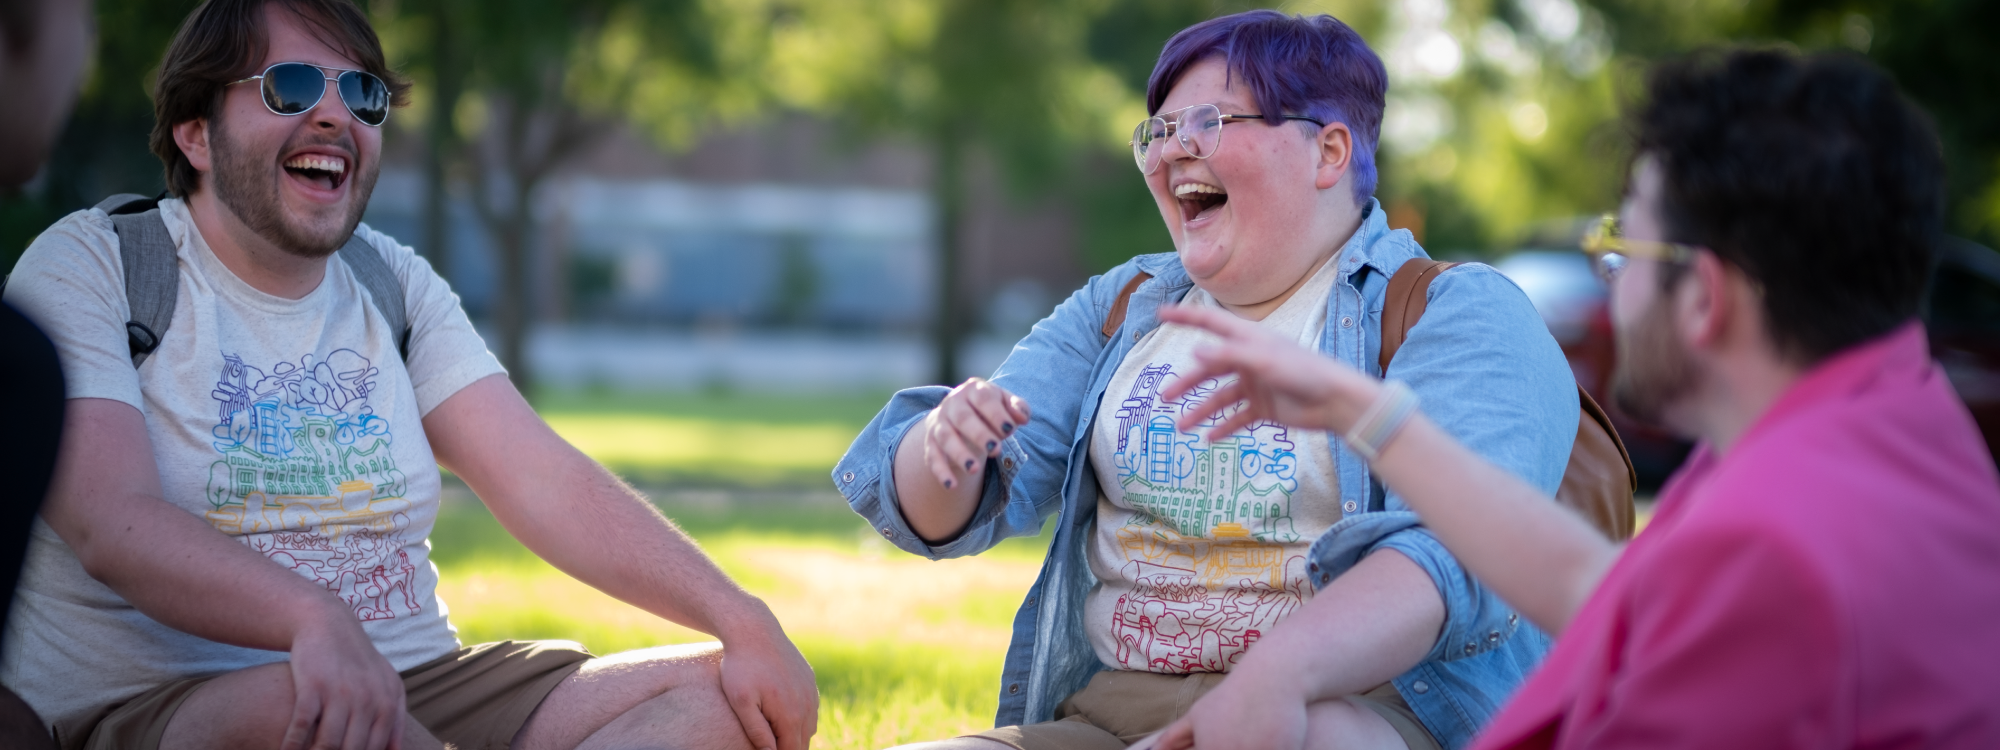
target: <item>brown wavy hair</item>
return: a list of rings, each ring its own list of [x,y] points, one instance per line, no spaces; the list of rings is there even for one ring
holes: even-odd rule
[[[150,138],[150,150],[163,161],[168,192],[183,199],[200,184],[200,175],[174,141],[173,128],[181,122],[217,117],[226,84],[261,72],[252,68],[264,60],[268,47],[264,14],[271,5],[281,5],[304,21],[307,31],[331,48],[342,51],[366,71],[383,79],[391,93],[391,106],[406,106],[411,83],[388,67],[380,42],[364,13],[349,0],[209,0],[197,8],[182,25],[165,53],[154,89],[155,122]]]

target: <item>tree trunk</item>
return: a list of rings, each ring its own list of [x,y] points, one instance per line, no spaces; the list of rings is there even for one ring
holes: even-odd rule
[[[427,125],[424,173],[426,182],[421,247],[437,274],[449,282],[451,278],[450,239],[447,174],[446,169],[448,159],[456,147],[456,130],[453,118],[463,87],[462,69],[453,50],[452,26],[441,15],[433,22],[434,92],[435,98]]]
[[[531,195],[534,186],[516,174],[511,204],[512,214],[499,223],[502,230],[496,238],[500,253],[500,283],[493,310],[500,340],[499,357],[517,390],[527,396],[534,381],[526,350],[528,331],[533,315],[533,301],[528,279],[529,256],[533,240]]]
[[[963,171],[963,144],[957,129],[947,121],[934,136],[936,162],[933,192],[937,207],[937,274],[934,284],[937,291],[937,305],[932,333],[935,352],[933,381],[938,384],[951,385],[958,383],[960,368],[958,353],[963,336],[962,307],[960,298],[961,226],[964,204]]]

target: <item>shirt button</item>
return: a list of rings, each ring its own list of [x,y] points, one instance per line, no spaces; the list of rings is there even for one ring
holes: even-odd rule
[[[1518,613],[1510,613],[1507,619],[1508,623],[1512,625],[1516,623],[1518,619]]]
[[[1491,631],[1487,639],[1489,643],[1497,643],[1502,635],[1497,631]]]
[[[854,473],[850,471],[843,474],[842,479],[843,483],[851,483],[854,478]]]
[[[1353,320],[1351,316],[1343,316],[1340,322],[1341,328],[1351,328],[1353,324]]]
[[[1473,655],[1476,651],[1476,643],[1466,643],[1463,650],[1465,655]]]
[[[1037,597],[1033,596],[1029,596],[1024,602],[1024,607],[1034,607],[1037,601]]]
[[[1331,578],[1330,574],[1321,573],[1318,578],[1320,585],[1324,586],[1330,582]]]
[[[1020,687],[1019,683],[1011,683],[1008,687],[1008,693],[1011,695],[1018,694]]]
[[[1315,562],[1309,564],[1309,572],[1316,574],[1320,571],[1320,566]]]
[[[1419,680],[1412,683],[1412,691],[1419,694],[1424,694],[1428,692],[1430,687],[1426,681]]]
[[[1002,461],[1002,465],[1003,469],[1011,471],[1015,466],[1015,462],[1010,458],[1004,458]]]
[[[883,536],[888,537],[892,537],[892,532],[891,528],[885,526],[879,530]]]
[[[1350,500],[1343,503],[1342,508],[1345,513],[1355,513],[1358,509],[1358,502]]]

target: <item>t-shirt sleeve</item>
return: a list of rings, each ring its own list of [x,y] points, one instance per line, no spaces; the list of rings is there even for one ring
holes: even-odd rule
[[[1778,533],[1739,522],[1724,528],[1681,529],[1674,549],[1657,556],[1663,562],[1632,581],[1630,631],[1619,658],[1623,660],[1600,706],[1578,708],[1587,712],[1566,746],[1601,748],[1813,748],[1841,746],[1838,692],[1842,689],[1842,664],[1852,660],[1841,633],[1847,632],[1830,584],[1799,546]]]
[[[425,415],[463,388],[490,375],[506,372],[471,324],[456,293],[415,250],[363,224],[356,232],[382,252],[404,286],[406,310],[411,328],[407,366],[421,414]]]
[[[40,234],[19,259],[6,283],[5,300],[40,327],[55,345],[61,363],[68,398],[101,398],[124,402],[144,411],[138,371],[133,365],[125,325],[130,316],[117,235],[109,216],[94,208],[71,213]]]

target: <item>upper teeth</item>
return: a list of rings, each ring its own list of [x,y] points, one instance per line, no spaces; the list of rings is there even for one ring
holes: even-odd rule
[[[289,160],[283,165],[289,168],[318,170],[339,173],[344,172],[345,164],[344,160],[339,158],[319,155],[300,155]]]
[[[1185,183],[1176,187],[1174,191],[1176,197],[1184,197],[1193,193],[1203,193],[1221,195],[1226,195],[1226,191],[1218,187],[1197,183]]]

